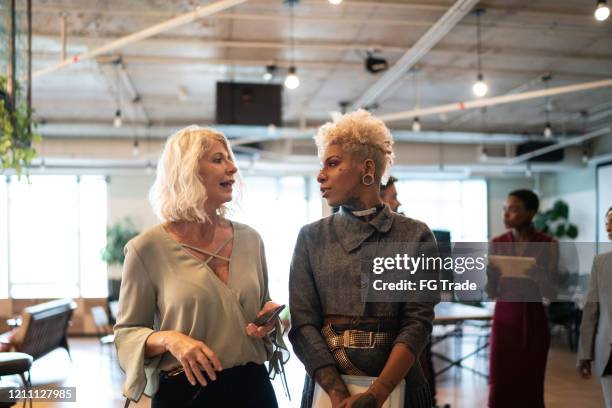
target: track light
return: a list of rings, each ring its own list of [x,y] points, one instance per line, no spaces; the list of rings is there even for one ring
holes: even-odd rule
[[[342,3],[343,0],[328,0],[330,4],[334,5],[338,5]]]
[[[262,75],[262,79],[267,82],[271,81],[273,79],[275,71],[276,71],[277,67],[274,65],[268,65],[267,67],[266,65],[266,70],[264,74]]]
[[[383,58],[374,57],[371,53],[368,52],[368,55],[365,61],[365,67],[368,72],[375,74],[388,69],[388,61]]]
[[[422,128],[421,125],[420,121],[418,117],[415,117],[413,120],[412,127],[412,131],[415,132],[420,132]]]
[[[284,83],[285,87],[286,87],[291,90],[295,89],[299,87],[300,83],[299,77],[297,76],[296,69],[293,65],[289,69],[288,75],[286,77]]]
[[[123,125],[122,118],[121,110],[117,108],[113,122],[114,127],[119,128]]]
[[[478,97],[482,97],[486,95],[488,91],[488,86],[484,80],[482,73],[478,73],[477,80],[474,84],[472,90],[474,94]]]
[[[594,15],[597,21],[603,21],[607,20],[610,15],[610,10],[607,4],[607,0],[598,0]]]

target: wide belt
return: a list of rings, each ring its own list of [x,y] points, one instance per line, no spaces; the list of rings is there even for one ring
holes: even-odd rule
[[[395,333],[391,332],[376,332],[356,330],[346,330],[339,334],[334,331],[331,325],[327,325],[321,328],[328,345],[331,350],[342,347],[347,348],[373,348],[377,346],[382,346],[391,345],[395,339]]]
[[[354,366],[346,354],[346,348],[366,349],[381,346],[391,345],[395,338],[396,333],[390,332],[375,332],[356,330],[346,330],[339,334],[333,329],[331,324],[327,324],[320,330],[336,362],[345,374],[356,375],[367,375],[363,371]]]

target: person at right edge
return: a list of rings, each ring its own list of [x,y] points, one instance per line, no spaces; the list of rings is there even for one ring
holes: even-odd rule
[[[592,373],[600,377],[606,408],[612,408],[612,347],[610,339],[612,338],[611,309],[612,295],[609,290],[612,286],[612,252],[606,252],[595,257],[592,268],[589,289],[583,311],[578,352],[578,371],[582,378],[590,378]],[[612,242],[612,207],[606,212],[606,228],[608,239]]]
[[[424,223],[394,213],[380,198],[381,180],[392,164],[392,136],[384,123],[364,110],[357,110],[322,126],[315,138],[322,166],[317,178],[324,197],[330,206],[341,208],[335,214],[303,227],[298,235],[290,270],[289,297],[292,325],[289,335],[295,353],[304,364],[307,372],[301,404],[301,408],[311,408],[315,382],[329,395],[333,408],[381,407],[398,384],[405,378],[405,408],[431,408],[432,402],[428,385],[419,362],[419,357],[431,334],[435,300],[424,302],[363,302],[361,294],[362,287],[360,265],[367,243],[405,242],[424,243],[435,247],[435,237]],[[340,374],[378,377],[365,392],[351,395]]]
[[[544,382],[550,339],[548,320],[542,298],[550,300],[555,298],[555,282],[557,281],[558,243],[553,237],[536,230],[532,221],[539,208],[539,198],[533,191],[522,189],[510,192],[504,203],[503,219],[507,232],[492,239],[490,246],[490,254],[534,258],[535,263],[524,277],[502,276],[501,271],[491,265],[487,270],[488,277],[487,290],[489,297],[497,300],[493,316],[490,352],[489,393],[488,406],[492,408],[544,408]]]

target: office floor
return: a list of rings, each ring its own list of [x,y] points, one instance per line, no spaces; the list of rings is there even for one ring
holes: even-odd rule
[[[45,403],[35,402],[34,407],[54,408],[59,407],[92,407],[122,407],[124,401],[121,395],[123,376],[108,348],[102,351],[95,338],[72,338],[70,344],[73,361],[71,372],[61,385],[77,387],[77,403]],[[592,408],[603,407],[601,390],[597,379],[583,380],[578,379],[575,373],[575,354],[571,353],[561,337],[554,340],[549,356],[545,390],[547,407],[561,408],[570,407]],[[487,398],[487,383],[486,379],[463,369],[453,368],[437,378],[438,404],[450,404],[452,408],[460,408],[485,407]],[[297,359],[292,357],[288,370],[289,383],[292,394],[292,402],[285,397],[278,379],[274,381],[280,407],[299,407],[300,395],[303,379],[303,372]],[[466,361],[467,365],[486,371],[486,352]],[[465,337],[459,353],[469,352],[474,347],[475,339]],[[454,353],[452,340],[437,345],[437,350],[450,354]],[[143,399],[138,406],[149,407],[149,401]],[[439,367],[439,362],[434,360],[435,364]]]

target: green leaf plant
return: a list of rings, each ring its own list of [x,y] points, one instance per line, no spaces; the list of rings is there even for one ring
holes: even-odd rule
[[[34,142],[39,142],[43,139],[36,129],[36,125],[32,120],[33,110],[24,103],[20,104],[14,109],[10,108],[6,91],[7,77],[0,75],[0,165],[3,172],[9,169],[14,169],[19,178],[24,172],[27,176],[27,169],[37,154],[36,150],[32,146]],[[19,85],[17,89],[19,92]]]
[[[124,248],[128,241],[140,233],[135,227],[132,220],[128,217],[125,218],[120,220],[107,228],[107,242],[106,246],[102,251],[102,260],[109,265],[122,265],[124,261]]]
[[[536,229],[544,233],[553,235],[557,238],[562,238],[575,239],[578,235],[579,231],[577,226],[569,221],[569,206],[564,200],[557,200],[553,205],[553,207],[543,212],[539,212],[534,219],[534,225]]]

